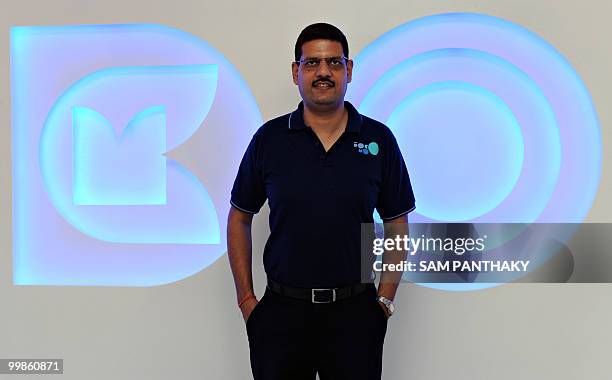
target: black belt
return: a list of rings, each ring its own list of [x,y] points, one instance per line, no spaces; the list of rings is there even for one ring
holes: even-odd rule
[[[369,284],[360,283],[339,288],[318,288],[314,289],[302,288],[296,288],[287,286],[274,281],[268,277],[267,288],[279,294],[309,301],[313,303],[329,303],[345,299],[363,292],[369,287],[374,287],[374,284]]]

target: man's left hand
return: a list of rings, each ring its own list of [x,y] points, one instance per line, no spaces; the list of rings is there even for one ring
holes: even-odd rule
[[[378,301],[377,302],[379,305],[383,310],[387,319],[389,318],[389,315],[387,307],[386,307],[382,302]]]

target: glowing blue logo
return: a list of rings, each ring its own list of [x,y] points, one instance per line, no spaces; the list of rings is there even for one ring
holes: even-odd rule
[[[396,136],[411,175],[417,206],[412,222],[581,222],[589,210],[597,191],[601,170],[601,140],[597,117],[588,92],[579,77],[567,61],[555,48],[533,33],[508,21],[481,14],[454,13],[428,16],[397,27],[378,38],[357,55],[347,97],[365,114],[388,124]]]
[[[116,135],[108,120],[94,110],[86,107],[74,107],[72,115],[73,143],[73,204],[79,205],[166,205],[166,159],[163,155],[166,151],[166,114],[162,106],[150,108],[138,114],[126,128],[119,139]]]
[[[60,96],[48,116],[40,139],[40,164],[47,191],[53,204],[66,220],[83,232],[95,238],[112,242],[141,243],[220,244],[220,235],[218,217],[208,192],[182,165],[166,158],[164,154],[184,143],[199,127],[208,113],[214,99],[217,85],[217,65],[212,65],[189,66],[112,68],[95,72],[79,80]],[[121,103],[109,100],[117,93],[122,94]],[[79,207],[87,205],[107,207]],[[131,206],[159,206],[155,207],[135,207]]]
[[[384,34],[364,49],[355,59],[353,78],[347,96],[363,113],[388,124],[395,134],[409,169],[417,203],[416,211],[411,217],[412,222],[468,222],[477,223],[500,222],[581,222],[589,211],[597,191],[601,172],[601,138],[596,113],[588,92],[580,78],[565,58],[552,46],[535,34],[511,22],[481,14],[453,13],[425,17],[402,25]],[[447,284],[437,286],[444,289],[465,290],[487,287],[487,284]]]
[[[224,215],[229,209],[228,196],[233,179],[232,172],[220,170],[217,164],[202,157],[216,157],[228,167],[237,167],[244,147],[262,120],[255,101],[235,69],[216,50],[194,37],[178,30],[156,25],[110,25],[62,27],[16,27],[11,30],[11,63],[13,100],[14,284],[150,286],[180,280],[205,268],[226,251]]]

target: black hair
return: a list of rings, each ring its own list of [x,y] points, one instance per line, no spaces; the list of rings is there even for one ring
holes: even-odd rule
[[[303,29],[297,39],[295,46],[295,61],[299,61],[302,55],[302,45],[307,42],[314,40],[321,39],[329,40],[338,42],[342,45],[344,57],[349,57],[349,51],[347,39],[340,29],[328,23],[316,23],[310,25]]]

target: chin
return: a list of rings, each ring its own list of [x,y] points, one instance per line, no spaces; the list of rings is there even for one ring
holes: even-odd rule
[[[321,98],[317,99],[313,99],[312,102],[314,104],[321,106],[328,106],[337,104],[339,101],[338,99],[334,98]]]

